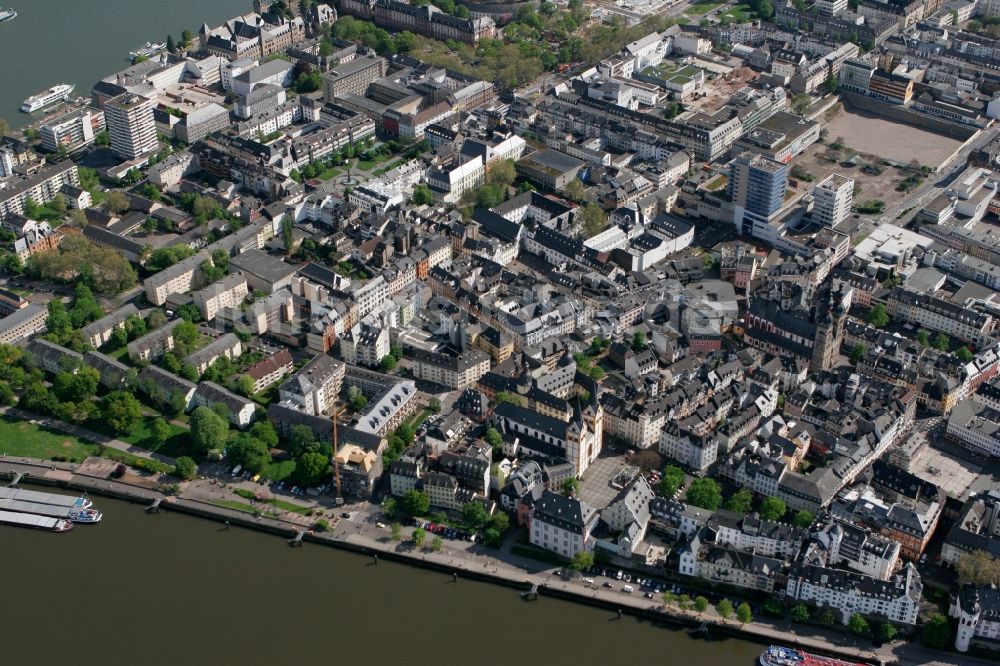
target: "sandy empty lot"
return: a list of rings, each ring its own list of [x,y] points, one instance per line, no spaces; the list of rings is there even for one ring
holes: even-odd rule
[[[887,160],[908,163],[915,159],[922,165],[936,167],[960,147],[961,141],[925,130],[886,119],[842,108],[827,124],[829,142],[841,137],[845,145],[860,153],[872,154]]]

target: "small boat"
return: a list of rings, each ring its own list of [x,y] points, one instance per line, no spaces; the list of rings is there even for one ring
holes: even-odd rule
[[[147,41],[144,47],[130,52],[130,58],[134,60],[140,57],[149,58],[166,49],[166,43],[153,43]]]
[[[68,516],[69,520],[75,523],[89,523],[94,524],[100,522],[102,519],[102,513],[93,508],[88,508],[84,509],[77,509],[71,510]]]
[[[797,649],[781,646],[770,646],[759,656],[759,666],[867,666],[858,662],[853,662],[812,654]]]
[[[22,104],[21,111],[27,113],[31,113],[39,110],[57,102],[61,102],[67,100],[75,87],[73,84],[59,84],[47,90],[27,98]]]
[[[12,20],[17,17],[17,12],[13,9],[4,9],[0,8],[0,23]]]

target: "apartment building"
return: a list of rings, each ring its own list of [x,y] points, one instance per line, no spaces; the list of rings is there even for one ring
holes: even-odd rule
[[[82,110],[72,112],[43,123],[39,128],[39,135],[43,148],[54,153],[65,150],[71,153],[92,144],[96,135],[105,130],[105,119],[103,110],[88,107]]]
[[[566,558],[573,558],[578,552],[592,552],[594,544],[590,534],[596,525],[599,517],[594,509],[578,499],[563,496],[546,490],[532,509],[530,523],[530,544],[544,548]]]
[[[490,356],[477,348],[454,355],[411,347],[407,347],[405,355],[410,361],[414,377],[446,386],[454,390],[467,387],[478,381],[490,368]]]
[[[323,75],[323,101],[332,102],[343,95],[350,94],[364,96],[370,83],[385,76],[387,71],[387,63],[385,59],[377,56],[362,56],[353,59],[336,67]]]
[[[69,160],[46,165],[27,175],[15,174],[0,178],[0,219],[12,215],[24,215],[25,203],[29,198],[37,204],[41,205],[61,195],[62,188],[66,185],[79,186],[80,182],[77,166]],[[6,173],[1,162],[0,173]]]
[[[204,321],[208,322],[213,320],[220,308],[239,308],[249,293],[246,280],[240,273],[234,273],[226,276],[217,282],[192,294],[193,304],[199,308]]]
[[[838,174],[832,174],[815,186],[813,190],[814,204],[812,212],[813,220],[822,226],[835,227],[850,216],[854,189],[854,181]]]
[[[144,280],[144,286],[147,299],[156,306],[162,306],[170,295],[186,293],[192,289],[199,271],[199,266],[206,261],[211,261],[209,253],[203,250],[188,258],[168,267]]]
[[[108,100],[103,107],[113,152],[122,160],[133,160],[157,151],[159,145],[157,136],[156,123],[153,113],[157,100],[132,93],[127,93]]]
[[[81,330],[84,341],[94,349],[98,349],[110,340],[115,330],[124,329],[126,320],[133,316],[137,316],[139,311],[133,304],[128,303],[115,311],[85,326]]]
[[[39,305],[32,303],[0,319],[0,343],[11,344],[26,339],[39,332],[46,330],[46,321],[48,317],[47,309]]]
[[[217,360],[223,357],[233,360],[239,357],[243,351],[242,343],[234,333],[225,333],[201,349],[197,350],[186,358],[185,362],[194,366],[200,376]]]
[[[891,316],[949,336],[965,342],[984,344],[991,339],[995,323],[992,316],[924,293],[918,293],[910,291],[901,286],[895,286],[886,299],[887,311]]]

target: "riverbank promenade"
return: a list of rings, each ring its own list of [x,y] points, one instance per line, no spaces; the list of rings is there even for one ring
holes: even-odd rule
[[[897,641],[874,648],[867,639],[855,639],[816,627],[760,618],[745,624],[723,619],[711,608],[702,613],[664,605],[662,601],[591,584],[579,577],[563,578],[561,568],[509,553],[509,547],[498,550],[463,541],[445,541],[438,552],[428,546],[417,548],[409,538],[413,528],[404,528],[401,541],[393,541],[389,528],[380,525],[377,506],[359,505],[349,508],[350,518],[340,519],[340,512],[313,500],[301,500],[330,515],[332,528],[325,532],[307,531],[303,540],[352,550],[369,556],[435,569],[457,582],[468,578],[506,585],[523,592],[536,584],[541,597],[554,596],[607,609],[610,614],[625,613],[639,615],[655,621],[690,626],[707,625],[710,634],[718,636],[731,635],[765,644],[783,644],[872,664],[888,664],[946,666],[995,666],[994,662],[956,654],[929,650],[918,644]],[[287,520],[271,515],[257,515],[211,503],[215,492],[223,494],[228,491],[206,481],[181,484],[179,493],[166,494],[168,477],[128,472],[119,480],[88,474],[88,463],[75,464],[0,456],[0,476],[25,475],[23,482],[52,485],[151,505],[159,499],[161,509],[183,512],[239,526],[270,532],[288,539],[307,529],[305,524],[317,519],[318,514],[307,520],[299,514],[289,514]]]

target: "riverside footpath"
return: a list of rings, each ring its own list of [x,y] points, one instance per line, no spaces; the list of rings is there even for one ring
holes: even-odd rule
[[[377,559],[383,558],[439,571],[456,581],[471,579],[501,584],[524,592],[536,585],[542,604],[546,595],[589,604],[616,614],[636,615],[657,623],[678,626],[706,626],[712,636],[732,635],[764,644],[784,644],[853,661],[875,664],[922,664],[948,666],[996,666],[994,662],[946,652],[929,650],[920,645],[898,641],[873,648],[867,639],[854,639],[813,626],[757,620],[745,624],[723,619],[711,608],[702,613],[664,605],[661,601],[589,583],[578,577],[563,578],[561,568],[464,541],[446,541],[440,551],[415,547],[410,537],[412,528],[404,528],[401,541],[393,540],[389,529],[380,523],[378,507],[363,505],[352,506],[347,519],[334,518],[330,532],[307,531],[299,516],[283,518],[239,511],[202,500],[186,498],[186,484],[175,485],[171,477],[128,472],[120,479],[107,478],[107,466],[53,462],[23,458],[0,457],[0,476],[26,475],[22,482],[56,486],[150,505],[159,500],[161,509],[191,514],[225,523],[272,533],[290,540],[299,535],[303,541],[347,549]]]

